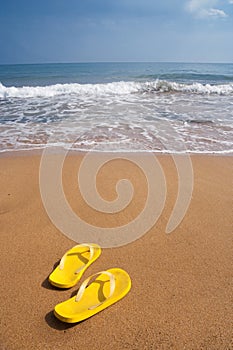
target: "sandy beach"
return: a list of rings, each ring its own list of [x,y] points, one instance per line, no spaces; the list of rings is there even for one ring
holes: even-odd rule
[[[165,228],[175,202],[177,191],[177,173],[171,156],[158,156],[167,179],[167,195],[164,209],[155,226],[141,238],[123,247],[102,250],[101,256],[85,273],[80,282],[93,273],[113,267],[120,267],[128,272],[132,280],[132,288],[129,294],[119,302],[93,317],[79,324],[70,325],[58,321],[53,314],[53,307],[76,293],[79,285],[69,290],[59,290],[51,287],[47,279],[54,266],[66,251],[76,243],[70,240],[52,224],[43,206],[40,194],[39,181],[40,155],[28,153],[0,157],[0,208],[1,230],[0,243],[1,249],[0,322],[0,350],[44,349],[112,349],[116,350],[171,349],[189,349],[228,350],[233,349],[232,330],[232,261],[233,254],[232,235],[232,216],[233,200],[232,181],[233,159],[229,156],[192,156],[194,175],[194,188],[191,203],[186,215],[176,230],[169,235],[165,233]],[[140,213],[146,196],[145,179],[133,164],[125,166],[125,160],[109,165],[105,171],[100,172],[97,182],[98,191],[108,200],[112,200],[115,195],[114,187],[117,180],[125,176],[131,180],[135,187],[135,197],[130,205],[121,213],[112,215],[100,213],[88,207],[82,199],[77,186],[77,171],[82,159],[82,155],[70,155],[65,162],[63,178],[66,197],[74,211],[90,224],[102,227],[112,227],[125,224]]]

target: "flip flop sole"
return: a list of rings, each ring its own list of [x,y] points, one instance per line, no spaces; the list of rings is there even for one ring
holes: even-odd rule
[[[131,288],[131,280],[127,272],[121,269],[117,268],[113,268],[106,271],[108,273],[114,275],[115,282],[115,286],[114,291],[111,297],[107,298],[104,296],[109,294],[110,286],[110,281],[108,277],[103,273],[98,276],[85,290],[80,301],[76,301],[76,296],[73,297],[55,306],[54,315],[60,320],[67,323],[76,323],[82,321],[91,317],[122,299],[123,297],[127,295]]]
[[[61,260],[60,264],[55,269],[49,276],[49,281],[53,286],[64,289],[72,287],[77,284],[88,267],[100,256],[101,252],[101,248],[96,244],[91,244],[93,251],[92,255],[90,260],[90,250],[88,250],[88,245],[79,245],[74,247],[70,249]],[[65,267],[61,268],[62,259],[64,260],[64,266]]]

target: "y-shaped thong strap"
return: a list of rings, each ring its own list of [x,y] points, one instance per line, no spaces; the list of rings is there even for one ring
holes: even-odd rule
[[[85,289],[92,278],[95,276],[103,274],[107,275],[109,278],[110,284],[110,288],[109,293],[104,302],[112,296],[115,290],[115,276],[111,273],[107,271],[102,271],[95,274],[94,274],[85,280],[80,287],[75,299],[76,302],[79,302],[81,299],[84,293]],[[99,304],[89,307],[90,310],[95,308],[101,305],[103,302],[99,303]]]
[[[74,248],[82,247],[86,247],[89,248],[90,253],[89,260],[91,260],[94,254],[94,251],[95,247],[89,244],[85,243],[84,244],[78,245],[77,244]],[[65,253],[60,262],[59,266],[60,270],[63,270],[64,269],[65,261],[68,255],[69,255],[69,251],[66,253]],[[75,274],[78,274],[84,267],[85,266],[81,266],[80,268],[75,271]]]

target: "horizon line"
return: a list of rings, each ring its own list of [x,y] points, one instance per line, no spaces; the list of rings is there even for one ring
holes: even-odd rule
[[[124,61],[118,60],[120,61],[80,61],[60,62],[34,62],[14,63],[0,63],[0,66],[5,66],[5,65],[9,66],[14,65],[46,65],[52,64],[56,65],[63,64],[105,64],[110,63],[108,64],[121,63],[148,63],[152,63],[150,64],[157,63],[170,63],[175,64],[173,63],[184,64],[233,64],[233,62],[222,61],[220,62],[214,61],[210,62],[206,61],[170,61],[166,60],[162,61]]]

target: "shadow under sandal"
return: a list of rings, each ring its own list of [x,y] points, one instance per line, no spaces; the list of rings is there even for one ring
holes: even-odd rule
[[[54,315],[61,321],[69,323],[74,323],[82,321],[94,315],[120,300],[130,291],[131,285],[131,280],[126,271],[118,268],[113,268],[106,271],[102,271],[87,278],[80,287],[77,295],[55,306]],[[93,281],[89,284],[92,279]]]
[[[50,275],[49,278],[49,282],[54,286],[61,288],[68,288],[72,287],[77,284],[77,283],[81,278],[86,269],[98,258],[101,253],[101,249],[99,245],[95,244],[89,244],[86,243],[75,246],[65,253],[60,262],[60,263]]]

